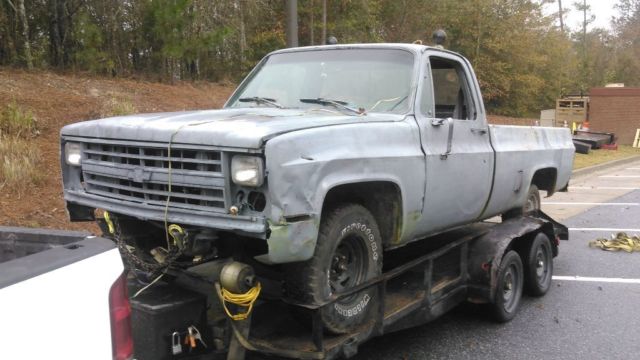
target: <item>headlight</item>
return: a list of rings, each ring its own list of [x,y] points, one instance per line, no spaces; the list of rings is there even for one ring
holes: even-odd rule
[[[231,169],[233,182],[239,185],[258,187],[262,185],[264,177],[263,162],[261,158],[252,156],[243,156],[237,155],[232,158]]]
[[[77,143],[67,142],[65,145],[65,158],[66,164],[75,166],[79,166],[81,163],[81,144]]]

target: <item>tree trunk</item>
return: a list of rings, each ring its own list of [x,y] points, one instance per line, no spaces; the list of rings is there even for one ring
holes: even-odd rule
[[[50,0],[49,3],[50,20],[49,24],[50,40],[50,51],[51,63],[55,66],[64,67],[63,56],[62,39],[62,35],[60,31],[61,27],[60,24],[62,20],[61,15],[59,11],[60,5],[58,0]]]
[[[314,7],[314,0],[311,0],[310,5],[310,45],[314,45],[314,12],[315,14]]]
[[[29,34],[29,30],[24,3],[24,0],[17,0],[17,8],[19,17],[22,24],[23,35],[24,45],[24,54],[28,69],[33,69],[33,63],[30,45]]]
[[[244,71],[244,66],[246,62],[246,50],[247,46],[246,37],[246,27],[244,17],[244,5],[242,0],[237,0],[236,2],[239,15],[239,22],[240,20],[239,29],[240,34],[239,37],[239,41],[240,63],[240,69]]]

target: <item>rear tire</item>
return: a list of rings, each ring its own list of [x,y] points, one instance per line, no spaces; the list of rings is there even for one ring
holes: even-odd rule
[[[534,239],[529,249],[524,262],[525,288],[528,294],[532,296],[542,296],[546,294],[551,285],[553,270],[553,252],[550,240],[545,234],[539,232]]]
[[[380,275],[382,270],[382,251],[380,231],[374,218],[365,207],[355,204],[337,206],[322,220],[314,256],[308,261],[287,266],[285,288],[288,297],[297,302],[316,304],[325,301],[334,294],[339,294],[355,286]],[[337,334],[349,332],[366,321],[371,313],[377,308],[377,287],[371,287],[324,307],[321,311],[321,318],[324,328],[329,332]]]
[[[539,190],[535,184],[531,184],[527,192],[527,196],[525,202],[522,207],[510,210],[504,213],[502,217],[504,221],[505,220],[524,215],[526,215],[538,212],[541,208],[541,200]]]
[[[513,250],[506,253],[503,258],[497,273],[497,279],[495,296],[495,300],[491,305],[495,320],[499,322],[508,322],[514,318],[519,308],[522,296],[523,284],[523,266],[519,254]]]

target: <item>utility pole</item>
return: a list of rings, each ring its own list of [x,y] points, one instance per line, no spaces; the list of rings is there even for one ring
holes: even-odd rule
[[[321,44],[325,44],[327,40],[327,0],[323,0],[322,17],[322,33]]]
[[[315,7],[314,0],[311,0],[310,5],[311,10],[310,17],[310,45],[314,45],[314,26],[315,28],[314,19]]]
[[[564,34],[564,24],[563,15],[562,0],[558,0],[559,10],[560,31]]]
[[[583,87],[586,87],[588,83],[588,72],[587,49],[587,7],[586,0],[583,0],[583,50],[583,76],[584,76],[583,80],[584,82]]]
[[[286,22],[287,24],[286,29],[286,33],[287,47],[298,47],[298,27],[297,4],[297,0],[287,0],[286,7]]]

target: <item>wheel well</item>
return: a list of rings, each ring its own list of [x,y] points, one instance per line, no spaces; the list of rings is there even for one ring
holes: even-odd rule
[[[356,183],[340,185],[333,188],[329,191],[325,197],[322,210],[322,216],[336,207],[337,205],[347,203],[355,203],[363,206],[372,213],[380,230],[383,244],[388,244],[399,240],[402,221],[402,201],[401,192],[398,186],[391,182],[364,182],[362,183]]]
[[[539,190],[544,190],[547,192],[547,196],[551,196],[555,192],[555,188],[557,177],[557,169],[553,168],[546,168],[537,170],[533,176],[531,183],[537,186]]]

